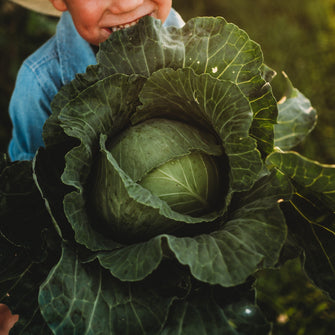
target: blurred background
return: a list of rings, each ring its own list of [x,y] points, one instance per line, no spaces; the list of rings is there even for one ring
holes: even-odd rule
[[[233,22],[246,31],[250,37],[261,45],[266,64],[277,71],[279,79],[281,71],[285,71],[295,86],[308,97],[318,112],[318,125],[305,142],[296,150],[306,156],[324,163],[335,164],[335,0],[204,0],[173,0],[173,5],[186,20],[196,16],[222,16],[229,22]],[[298,260],[287,263],[280,271],[271,270],[261,273],[257,282],[260,292],[258,296],[260,303],[265,307],[268,318],[274,322],[274,335],[327,335],[335,333],[335,304],[328,301],[321,291],[315,289],[302,272]],[[8,115],[8,107],[10,96],[15,84],[15,78],[21,62],[53,34],[57,23],[57,19],[30,12],[5,0],[0,1],[0,152],[6,152],[11,132],[11,125]],[[275,93],[280,98],[280,80],[277,85],[274,81]]]

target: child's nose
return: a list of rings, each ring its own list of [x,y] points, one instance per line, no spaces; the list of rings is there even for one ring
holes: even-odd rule
[[[145,0],[110,0],[109,3],[110,3],[109,8],[110,11],[115,14],[120,14],[124,13],[129,12],[140,6],[144,3]]]

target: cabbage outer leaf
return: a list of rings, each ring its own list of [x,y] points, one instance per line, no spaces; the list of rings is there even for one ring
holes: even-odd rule
[[[155,276],[139,283],[122,283],[111,276],[95,262],[83,263],[75,252],[64,245],[61,258],[41,287],[39,294],[39,302],[42,314],[54,334],[58,335],[67,333],[94,334],[112,334],[175,335],[179,334],[186,335],[227,334],[236,335],[247,330],[250,335],[267,335],[270,327],[256,306],[251,303],[252,296],[249,284],[236,290],[234,303],[232,304],[225,290],[193,282],[198,288],[195,294],[191,296],[176,294],[175,289],[186,281],[189,285],[193,285],[184,269],[175,269],[172,263],[163,269]]]
[[[277,151],[267,157],[267,163],[275,166],[286,175],[307,192],[314,194],[318,198],[332,211],[335,212],[335,165],[326,164],[322,164],[304,157],[297,153],[292,151],[283,152]]]
[[[329,294],[335,300],[335,245],[334,241],[335,233],[335,165],[328,165],[319,163],[308,159],[294,152],[287,152],[275,152],[267,157],[267,162],[278,168],[279,170],[290,178],[295,187],[294,195],[289,204],[283,208],[289,229],[299,246],[303,248],[305,260],[304,265],[305,270],[314,283]]]
[[[274,125],[274,142],[275,146],[283,150],[289,150],[296,146],[304,140],[309,133],[313,130],[316,125],[317,119],[317,115],[316,111],[312,106],[310,100],[305,97],[298,89],[294,88],[286,73],[284,75],[287,84],[287,91],[285,95],[278,103],[278,113],[277,124]]]
[[[175,299],[173,296],[163,297],[145,284],[132,285],[128,283],[122,283],[109,275],[96,263],[83,264],[75,253],[69,248],[64,246],[61,258],[58,263],[51,271],[48,277],[41,286],[39,296],[39,303],[42,315],[55,335],[72,333],[97,335],[114,334],[123,334],[127,335],[140,334],[157,334],[165,322],[170,306]]]

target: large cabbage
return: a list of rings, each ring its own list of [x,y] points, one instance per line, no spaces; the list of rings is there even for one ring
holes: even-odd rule
[[[334,189],[334,168],[308,160],[294,152],[284,152],[300,142],[315,125],[315,111],[306,98],[289,84],[290,91],[283,103],[277,104],[269,81],[274,74],[264,63],[260,47],[244,31],[220,18],[194,18],[181,29],[162,27],[158,20],[146,16],[135,26],[114,33],[102,44],[97,56],[98,63],[59,91],[52,104],[53,113],[44,126],[45,148],[40,149],[33,161],[33,178],[42,196],[51,219],[51,225],[46,218],[38,244],[49,255],[38,258],[34,252],[30,264],[43,264],[39,270],[46,269],[48,277],[40,275],[39,308],[44,319],[54,334],[78,333],[83,334],[242,334],[246,326],[249,334],[267,334],[269,327],[255,305],[252,290],[252,275],[260,269],[277,266],[288,234],[296,239],[296,245],[303,249],[311,241],[310,237],[298,236],[299,224],[309,216],[300,216],[289,226],[290,219],[302,212],[303,202],[322,204],[327,211],[327,223],[335,210]],[[306,257],[307,269],[316,282],[334,296],[334,277],[329,277],[328,265],[320,262],[320,272],[314,270],[312,257]],[[8,178],[14,167],[28,172],[29,164],[4,164],[2,178],[3,184],[20,177],[16,174]],[[8,238],[10,229],[2,225],[2,234]],[[319,217],[318,226],[322,227],[326,219]],[[21,246],[22,235],[15,246]],[[11,283],[13,276],[4,278]],[[285,219],[285,211],[291,214]]]

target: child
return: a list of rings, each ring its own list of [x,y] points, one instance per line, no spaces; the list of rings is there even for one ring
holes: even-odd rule
[[[88,65],[96,64],[94,48],[107,39],[115,31],[136,24],[141,17],[149,15],[161,20],[166,25],[181,27],[184,23],[179,14],[172,9],[172,0],[22,0],[11,0],[14,2],[42,13],[54,15],[63,12],[57,27],[56,34],[40,48],[24,61],[18,74],[14,91],[10,102],[9,111],[13,126],[12,138],[8,150],[11,160],[29,160],[33,158],[37,149],[43,145],[42,134],[43,124],[51,113],[50,104],[53,98],[62,86],[74,79],[76,73],[83,73]]]

